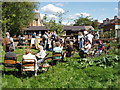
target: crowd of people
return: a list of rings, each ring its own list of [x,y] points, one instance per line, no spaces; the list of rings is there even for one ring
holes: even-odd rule
[[[35,66],[36,70],[39,70],[39,67],[42,62],[44,62],[45,58],[47,54],[46,55],[46,50],[51,51],[54,53],[62,53],[62,56],[58,57],[53,57],[51,58],[59,59],[63,60],[65,56],[66,57],[71,57],[74,53],[71,52],[75,51],[75,47],[72,45],[74,45],[74,41],[72,41],[68,39],[68,41],[66,38],[66,43],[63,38],[61,38],[57,35],[55,31],[53,32],[45,32],[44,35],[36,35],[36,33],[33,33],[32,35],[31,44],[35,44],[36,38],[41,38],[43,39],[39,41],[37,46],[38,51],[39,52],[33,55],[30,49],[26,49],[26,52],[24,56],[23,54],[22,60],[27,59],[34,59],[36,60],[36,64]],[[90,32],[85,31],[83,32],[79,32],[78,35],[78,39],[75,41],[78,41],[79,53],[80,57],[82,58],[86,57],[83,55],[90,53],[91,49],[95,48],[94,47],[94,43],[96,42],[93,42],[94,35]],[[5,57],[5,59],[11,59],[12,56],[12,59],[17,60],[16,54],[12,52],[15,50],[14,40],[12,36],[11,38],[9,32],[6,32],[6,36],[3,40],[2,45],[3,43],[4,51],[6,52]],[[99,53],[100,54],[104,50],[104,46],[102,41],[98,41],[97,43],[98,45],[97,50],[92,50],[91,54],[95,53]],[[17,66],[15,67],[17,67],[19,72],[21,71],[21,66],[23,65],[19,62],[17,62]],[[22,36],[18,36],[19,40],[22,40],[21,37]],[[64,53],[63,50],[63,49],[65,49]],[[45,64],[48,65],[50,64]]]
[[[95,38],[96,37],[94,33],[90,31],[89,32],[85,31],[83,32],[79,32],[78,38],[79,48],[79,55],[84,58],[85,56],[83,55],[88,54],[90,54],[91,52],[92,55],[97,53],[98,54],[100,55],[104,49],[104,45],[102,41],[103,40],[96,41],[98,42],[93,42],[93,38]],[[98,45],[96,49],[94,51],[94,46],[95,48],[94,44],[97,44]]]

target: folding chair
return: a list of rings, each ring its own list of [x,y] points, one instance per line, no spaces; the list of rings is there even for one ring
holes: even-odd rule
[[[13,71],[15,71],[17,63],[17,61],[15,60],[4,60],[4,72],[6,68],[13,69],[15,70]]]
[[[22,62],[22,70],[21,68],[22,72],[29,71],[34,71],[35,72],[35,76],[37,76],[37,71],[35,66],[36,64],[36,60],[34,59],[24,59]]]
[[[50,54],[48,53],[43,60],[43,61],[40,65],[39,67],[42,68],[46,68],[48,70],[51,65],[47,64],[46,64],[48,60],[52,60],[52,58],[50,57],[46,57]]]
[[[63,56],[62,53],[53,53],[52,58],[52,68],[54,73],[54,71],[53,64],[57,64],[56,63],[63,60]]]
[[[53,63],[55,61],[56,62],[60,61],[64,58],[63,57],[62,53],[53,53],[52,57]]]

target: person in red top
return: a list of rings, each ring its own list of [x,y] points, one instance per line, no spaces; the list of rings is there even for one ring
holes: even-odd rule
[[[97,52],[101,54],[104,49],[104,46],[102,40],[100,40],[99,43],[98,47],[98,51]]]

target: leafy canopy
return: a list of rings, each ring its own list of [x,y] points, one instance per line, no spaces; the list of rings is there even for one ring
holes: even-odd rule
[[[21,30],[29,24],[34,18],[34,14],[33,10],[38,7],[36,6],[40,3],[30,2],[3,2],[2,5],[2,21],[1,19],[2,23],[2,29],[3,33],[7,31],[9,31],[11,35],[12,34],[20,33],[20,29]]]
[[[54,31],[58,32],[56,33],[60,35],[64,34],[63,25],[62,26],[63,15],[65,15],[65,13],[55,13],[57,14],[53,14],[58,18],[58,22],[57,24],[57,20],[53,19],[49,19],[45,13],[45,16],[43,17],[43,21],[44,25],[52,32]]]
[[[81,17],[83,16],[79,17],[78,19],[74,20],[75,22],[74,26],[90,26],[92,24],[92,20],[89,16],[85,17]]]

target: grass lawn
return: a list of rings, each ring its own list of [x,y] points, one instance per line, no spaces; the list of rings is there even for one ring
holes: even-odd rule
[[[37,77],[33,76],[35,75],[28,77],[30,76],[24,76],[24,77],[19,75],[15,75],[12,69],[9,70],[8,68],[7,73],[3,74],[2,77],[2,88],[120,88],[120,62],[114,65],[114,66],[115,67],[107,66],[105,68],[92,64],[94,65],[88,65],[85,67],[81,67],[84,65],[80,63],[81,59],[79,57],[78,53],[76,52],[74,56],[69,58],[65,58],[64,60],[68,62],[61,62],[56,65],[52,67],[50,67],[48,71],[43,73],[39,73]],[[15,53],[20,55],[18,57],[17,55],[17,60],[21,62],[22,58],[22,56],[25,52],[25,49],[16,49]],[[102,56],[94,58],[91,59],[95,60],[101,58],[102,58],[106,55],[102,55]],[[38,51],[33,49],[32,50],[34,53]],[[2,65],[1,65],[0,66],[1,71],[3,67]],[[3,58],[2,56],[2,61],[0,62],[3,62]],[[4,53],[3,51],[3,55],[4,57]],[[90,59],[89,57],[88,60]]]

